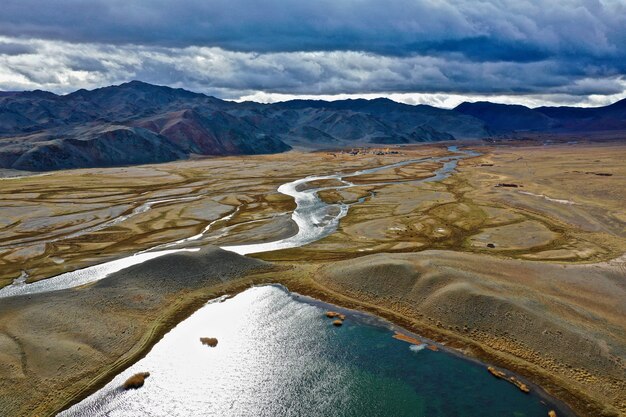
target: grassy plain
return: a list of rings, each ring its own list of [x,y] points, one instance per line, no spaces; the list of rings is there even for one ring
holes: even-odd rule
[[[236,215],[228,221],[218,222],[203,241],[213,243],[258,242],[296,233],[295,224],[280,214],[289,214],[295,206],[292,199],[277,192],[277,187],[286,182],[311,175],[355,170],[396,162],[404,159],[445,153],[445,146],[435,148],[415,150],[408,155],[360,155],[355,157],[345,154],[291,152],[274,155],[203,159],[156,165],[102,169],[82,169],[11,179],[0,179],[0,287],[7,285],[26,271],[30,282],[133,253],[200,233],[211,222],[236,211]]]
[[[155,259],[86,287],[28,297],[17,297],[0,302],[0,405],[24,415],[51,413],[80,398],[147,351],[158,338],[207,299],[261,283],[280,282],[292,290],[348,307],[370,311],[469,355],[513,370],[544,387],[584,416],[626,415],[626,184],[626,144],[622,142],[542,145],[528,142],[470,146],[483,155],[460,162],[457,172],[441,182],[419,183],[410,180],[426,177],[441,165],[429,162],[409,165],[350,180],[359,186],[320,194],[326,201],[363,202],[352,206],[336,233],[304,247],[254,255],[266,263],[218,252]],[[25,270],[32,281],[200,233],[209,223],[237,210],[232,218],[216,223],[200,244],[249,243],[279,238],[296,232],[286,213],[294,209],[293,201],[275,191],[280,184],[310,175],[349,171],[415,158],[446,154],[444,145],[404,147],[399,155],[350,155],[324,152],[197,160],[141,167],[69,171],[12,180],[0,180],[2,224],[0,233],[2,285],[7,285]],[[115,224],[116,216],[132,214],[149,201],[162,201]],[[35,385],[42,398],[54,394],[56,400],[35,402]]]

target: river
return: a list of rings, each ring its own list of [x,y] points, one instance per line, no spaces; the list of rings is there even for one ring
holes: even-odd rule
[[[440,346],[438,351],[393,338],[394,331],[405,332],[378,318],[362,313],[345,310],[293,294],[278,285],[250,288],[230,299],[222,298],[208,303],[166,334],[145,357],[118,375],[103,388],[64,412],[60,416],[235,416],[344,416],[349,417],[388,416],[437,417],[512,416],[517,417],[546,416],[549,409],[557,410],[559,416],[571,416],[570,412],[533,387],[533,393],[525,394],[509,383],[491,376],[483,365],[453,353]],[[411,181],[415,183],[441,181],[453,172],[459,160],[476,154],[451,147],[452,156],[415,159],[351,173],[307,177],[281,185],[277,191],[294,198],[297,206],[291,216],[299,230],[291,237],[261,244],[226,246],[222,248],[241,254],[247,254],[303,246],[333,233],[350,208],[350,204],[325,204],[317,194],[324,189],[343,189],[356,186],[349,178],[414,163],[439,162],[443,165],[429,178]],[[236,211],[212,222],[199,234],[124,258],[58,276],[32,284],[16,284],[0,290],[0,297],[65,289],[95,281],[124,268],[167,254],[199,249],[180,245],[197,243],[219,222],[236,215]],[[151,374],[139,390],[124,390],[120,387],[130,375],[147,371]],[[330,308],[346,313],[347,319],[341,327],[335,327],[323,313]],[[304,189],[300,186],[318,180],[337,180],[341,185]],[[200,343],[200,337],[217,337],[218,347],[212,348]]]
[[[278,188],[278,192],[295,198],[296,207],[291,217],[298,227],[297,233],[290,237],[260,244],[247,244],[231,246],[223,246],[222,248],[242,255],[298,247],[317,241],[336,231],[340,220],[347,214],[351,204],[327,204],[319,198],[318,192],[324,190],[335,190],[367,185],[350,183],[349,178],[415,163],[434,162],[442,163],[442,167],[436,170],[433,176],[423,179],[411,180],[412,184],[439,181],[450,175],[456,167],[459,160],[479,154],[470,150],[459,150],[455,145],[447,148],[452,154],[448,156],[413,159],[344,174],[337,173],[328,175],[307,177],[283,184]],[[211,231],[214,224],[232,217],[236,211],[210,223],[200,234],[173,242],[159,245],[153,249],[144,250],[133,255],[59,275],[32,283],[26,283],[19,279],[13,284],[0,289],[0,298],[53,291],[76,287],[100,280],[113,273],[158,257],[182,251],[193,251],[198,249],[179,246],[195,244]],[[341,185],[300,190],[300,186],[318,180],[340,180]]]

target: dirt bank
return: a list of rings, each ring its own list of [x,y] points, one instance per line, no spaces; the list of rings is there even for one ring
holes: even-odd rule
[[[70,403],[79,399],[139,358],[166,332],[202,305],[206,300],[218,295],[212,290],[248,274],[267,270],[271,267],[264,262],[244,257],[212,247],[207,247],[198,252],[176,254],[158,258],[116,273],[87,287],[40,294],[3,299],[0,305],[0,409],[3,415],[14,416],[52,415]]]
[[[626,287],[619,263],[565,266],[525,261],[506,261],[481,255],[436,251],[413,254],[377,254],[343,262],[276,266],[213,248],[206,248],[200,252],[159,258],[117,273],[88,287],[26,297],[8,298],[0,306],[0,341],[2,345],[0,367],[0,408],[10,415],[51,415],[88,395],[145,354],[160,337],[211,298],[238,292],[254,284],[281,283],[293,291],[341,306],[374,313],[410,330],[455,348],[463,353],[521,374],[572,406],[582,416],[620,415],[624,403],[625,313]]]
[[[441,251],[427,251],[413,254],[378,254],[326,265],[315,274],[315,279],[322,287],[367,305],[389,310],[410,323],[410,327],[420,333],[433,331],[435,339],[448,338],[470,355],[493,360],[544,385],[556,396],[566,399],[582,414],[593,416],[626,413],[626,280],[623,271],[624,263],[620,261],[594,265],[560,265],[514,260],[504,260],[489,256]]]

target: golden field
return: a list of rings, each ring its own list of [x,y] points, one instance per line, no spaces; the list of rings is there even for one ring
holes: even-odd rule
[[[422,183],[411,180],[429,177],[441,164],[426,161],[349,179],[356,187],[319,193],[326,202],[355,202],[333,235],[303,247],[243,257],[209,248],[197,255],[170,255],[124,270],[92,285],[53,293],[11,298],[0,301],[0,407],[19,415],[50,414],[87,394],[148,350],[162,334],[210,298],[261,283],[280,282],[292,290],[344,306],[370,311],[476,358],[506,367],[532,380],[585,416],[626,414],[626,198],[626,144],[618,142],[543,145],[535,142],[489,145],[478,143],[468,146],[482,155],[461,161],[455,173],[443,181]],[[445,145],[404,147],[394,155],[351,155],[327,152],[202,159],[139,167],[74,170],[0,181],[0,267],[0,286],[8,285],[25,271],[30,282],[198,234],[210,223],[234,212],[232,218],[214,223],[208,233],[193,245],[216,245],[261,242],[292,235],[297,229],[288,214],[295,208],[293,201],[275,190],[283,183],[307,176],[352,171],[415,158],[446,155]],[[52,401],[36,401],[36,396],[56,398]]]

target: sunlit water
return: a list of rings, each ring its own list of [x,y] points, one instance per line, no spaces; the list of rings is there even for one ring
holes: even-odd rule
[[[297,247],[312,243],[325,237],[336,231],[340,221],[348,212],[350,204],[327,204],[318,197],[318,191],[331,189],[338,190],[357,186],[348,180],[356,176],[370,174],[383,170],[421,162],[443,162],[442,167],[435,171],[433,176],[428,178],[408,181],[412,183],[423,183],[443,180],[454,171],[459,160],[479,154],[468,150],[460,150],[455,146],[450,146],[448,150],[457,154],[443,157],[414,159],[345,174],[334,174],[322,176],[313,176],[293,181],[279,186],[278,192],[293,197],[297,207],[292,214],[292,220],[298,225],[298,232],[293,236],[266,243],[223,246],[223,249],[243,255]],[[165,255],[188,249],[181,249],[180,246],[200,241],[212,228],[216,223],[230,219],[236,214],[237,210],[211,223],[200,234],[145,250],[133,255],[87,268],[66,273],[31,284],[10,285],[0,289],[0,298],[18,295],[31,294],[65,289],[97,281],[122,269]],[[299,186],[318,180],[332,180],[341,181],[342,185],[298,190]]]
[[[392,338],[391,325],[364,314],[349,312],[343,327],[334,327],[321,305],[299,298],[276,286],[252,288],[226,301],[209,303],[165,335],[144,358],[116,377],[102,389],[65,412],[60,416],[290,416],[325,417],[329,416],[494,417],[546,417],[549,409],[557,409],[559,416],[566,415],[558,408],[541,403],[539,396],[524,394],[510,384],[490,375],[483,366],[443,351],[435,352]],[[141,389],[125,391],[119,388],[129,376],[145,370],[151,374]],[[200,344],[199,337],[216,337],[220,343],[214,349]]]
[[[21,295],[33,294],[81,286],[102,279],[108,275],[129,267],[158,257],[183,251],[188,252],[195,252],[200,250],[200,248],[190,248],[188,249],[168,250],[140,253],[127,257],[58,275],[54,277],[28,284],[18,278],[13,284],[0,289],[0,298]]]
[[[351,204],[327,204],[318,195],[319,191],[326,190],[341,190],[356,186],[363,187],[370,184],[353,184],[348,180],[352,177],[370,174],[385,170],[421,162],[443,162],[442,167],[436,170],[433,176],[428,178],[408,181],[414,183],[422,183],[439,181],[450,175],[456,167],[459,160],[479,154],[472,151],[459,151],[456,146],[450,146],[447,150],[458,153],[455,155],[437,158],[428,158],[414,159],[345,174],[337,174],[321,176],[312,176],[281,185],[277,191],[281,193],[293,197],[297,207],[292,214],[292,220],[298,225],[298,231],[296,235],[284,239],[258,244],[249,244],[226,246],[221,248],[244,255],[298,247],[320,240],[336,231],[340,220],[347,214]],[[298,190],[299,186],[318,180],[339,180],[343,185]]]

